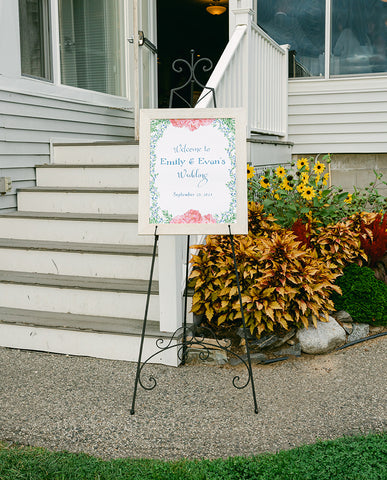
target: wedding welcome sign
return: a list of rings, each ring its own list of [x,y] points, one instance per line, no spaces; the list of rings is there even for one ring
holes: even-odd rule
[[[229,234],[229,225],[233,234],[247,234],[246,151],[246,121],[243,109],[149,109],[140,111],[140,153],[139,234],[154,234],[157,225],[157,234]]]

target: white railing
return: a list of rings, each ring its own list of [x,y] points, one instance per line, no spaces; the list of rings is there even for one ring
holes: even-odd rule
[[[273,40],[259,27],[250,20],[248,25],[238,25],[214,70],[206,86],[215,90],[217,107],[246,107],[248,122],[248,134],[257,133],[276,135],[287,138],[287,115],[288,93],[287,89],[288,79],[288,46],[280,46]],[[211,94],[204,97],[204,92],[197,106],[203,108],[214,106]]]

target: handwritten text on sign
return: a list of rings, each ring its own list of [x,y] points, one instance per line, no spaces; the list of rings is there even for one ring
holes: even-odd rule
[[[236,169],[235,146],[235,118],[202,118],[200,119],[153,119],[150,123],[150,213],[149,223],[155,224],[199,223],[236,223]]]

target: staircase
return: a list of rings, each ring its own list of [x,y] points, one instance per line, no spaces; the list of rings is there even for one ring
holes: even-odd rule
[[[137,236],[138,174],[138,145],[134,143],[118,144],[55,144],[52,151],[53,164],[36,166],[37,187],[18,190],[18,211],[0,217],[0,346],[131,361],[137,361],[139,342],[143,321],[153,247],[153,236]],[[157,261],[152,286],[143,359],[156,352],[155,339],[171,335],[160,331],[160,314]],[[176,365],[176,348],[155,356],[153,362]]]

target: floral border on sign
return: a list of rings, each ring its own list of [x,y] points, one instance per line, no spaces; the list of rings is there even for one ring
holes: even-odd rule
[[[189,119],[185,120],[153,119],[150,123],[150,176],[149,180],[150,198],[150,212],[149,223],[154,224],[187,223],[197,223],[189,220],[184,221],[183,218],[198,219],[200,223],[236,223],[236,159],[235,136],[235,119],[231,118],[223,118],[221,119]],[[159,203],[160,194],[156,185],[158,174],[156,171],[156,150],[157,144],[164,134],[166,129],[170,124],[182,128],[188,128],[192,131],[198,129],[202,125],[211,125],[222,133],[228,142],[226,150],[231,165],[228,170],[230,178],[226,185],[230,193],[231,198],[228,210],[214,216],[209,219],[209,215],[202,215],[198,212],[197,216],[192,216],[193,209],[179,216],[179,221],[174,221],[173,215],[166,210],[161,210]]]

